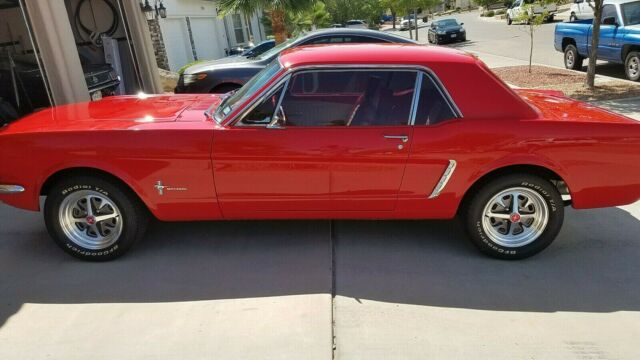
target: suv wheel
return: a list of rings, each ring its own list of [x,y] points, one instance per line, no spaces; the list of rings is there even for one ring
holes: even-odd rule
[[[542,178],[536,176],[514,174],[490,182],[477,191],[468,204],[465,222],[472,243],[483,252],[495,258],[514,260],[529,257],[538,253],[550,245],[560,231],[564,216],[564,206],[561,196],[553,184]]]

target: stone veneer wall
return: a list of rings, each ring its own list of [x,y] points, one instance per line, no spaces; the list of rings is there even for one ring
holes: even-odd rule
[[[159,68],[169,70],[169,64],[163,38],[158,19],[148,20],[148,23],[152,41],[157,64]]]

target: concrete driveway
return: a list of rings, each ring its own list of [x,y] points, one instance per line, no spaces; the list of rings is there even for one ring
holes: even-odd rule
[[[640,330],[640,202],[627,207],[579,211],[567,209],[565,226],[555,244],[535,258],[516,262],[497,261],[482,256],[466,241],[457,221],[280,221],[154,224],[148,236],[125,257],[115,262],[97,264],[80,262],[63,253],[48,239],[40,214],[0,207],[0,359],[147,359],[170,358],[199,359],[353,359],[459,358],[464,359],[638,359],[640,352],[636,345]]]

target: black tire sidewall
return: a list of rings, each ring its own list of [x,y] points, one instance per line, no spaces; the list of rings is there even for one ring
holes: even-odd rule
[[[503,178],[497,179],[488,183],[478,190],[469,203],[465,221],[468,233],[473,244],[483,252],[495,258],[512,260],[526,258],[536,254],[543,250],[551,244],[561,229],[564,218],[564,204],[558,191],[552,183],[540,177],[531,175],[510,175]],[[492,241],[483,228],[482,223],[484,207],[491,198],[500,192],[511,187],[523,187],[534,191],[541,195],[547,205],[549,212],[549,217],[546,229],[536,240],[524,246],[516,248],[502,246]]]
[[[581,58],[575,46],[571,44],[570,44],[565,48],[564,55],[564,59],[565,68],[572,70],[576,70],[579,68],[581,68],[581,64],[578,64],[581,62]],[[572,66],[567,65],[567,53],[571,51],[572,53],[573,51],[574,58],[574,62]]]
[[[626,57],[624,67],[625,65],[625,73],[628,79],[632,81],[639,81],[640,79],[640,71],[639,71],[637,76],[635,77],[631,77],[628,71],[628,64],[631,58],[636,57],[640,63],[640,52],[635,51],[631,51]]]
[[[53,186],[46,199],[44,212],[45,222],[48,231],[55,243],[68,253],[80,259],[92,261],[106,261],[114,259],[124,254],[142,235],[146,221],[144,214],[139,205],[126,191],[108,181],[99,178],[87,177],[78,177],[60,182]],[[73,193],[84,190],[91,190],[99,193],[113,201],[120,211],[123,224],[122,233],[116,242],[105,249],[95,250],[85,248],[70,240],[65,234],[60,224],[59,215],[59,209],[64,199]]]

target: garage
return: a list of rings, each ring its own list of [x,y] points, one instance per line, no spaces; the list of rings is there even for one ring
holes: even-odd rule
[[[114,95],[135,94],[141,92],[153,93],[162,92],[145,13],[138,2],[118,0],[68,0],[60,1],[34,0],[29,2],[22,0],[0,0],[0,121],[6,123],[49,106],[95,100]]]

